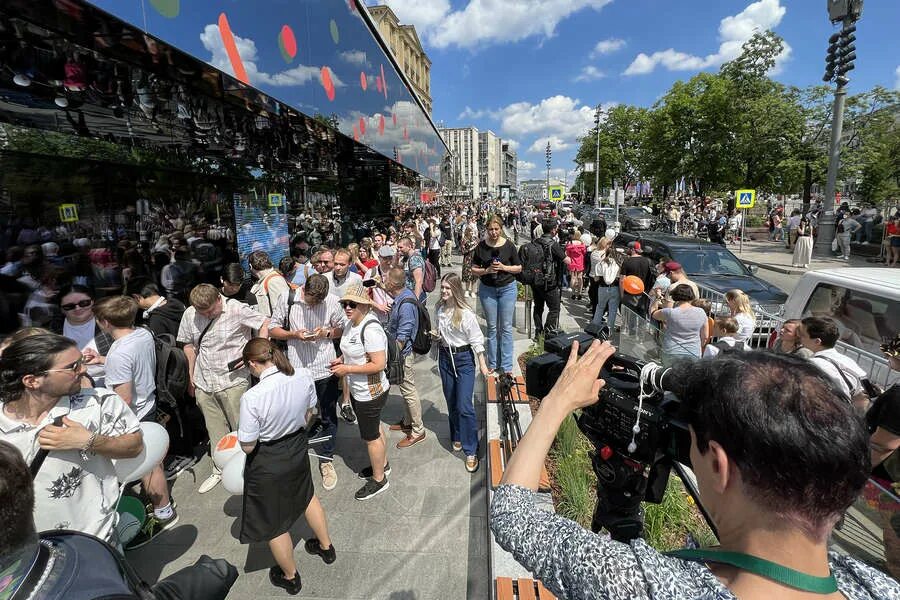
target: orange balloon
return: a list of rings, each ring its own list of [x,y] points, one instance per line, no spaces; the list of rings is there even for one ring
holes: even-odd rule
[[[645,288],[644,283],[638,276],[632,275],[624,277],[623,284],[623,288],[626,293],[633,295],[638,295],[644,292]]]

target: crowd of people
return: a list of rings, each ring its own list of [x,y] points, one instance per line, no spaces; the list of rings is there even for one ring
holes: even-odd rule
[[[393,221],[338,228],[331,221],[301,215],[285,256],[279,261],[260,249],[248,254],[245,266],[193,228],[167,236],[139,262],[140,250],[121,241],[118,276],[104,278],[105,287],[80,258],[56,266],[42,250],[10,257],[2,272],[8,285],[25,286],[19,297],[5,296],[8,332],[0,357],[0,438],[18,448],[34,473],[37,530],[73,529],[119,545],[116,505],[123,485],[146,504],[147,518],[139,533],[122,546],[127,550],[149,543],[179,522],[168,482],[191,462],[182,459],[207,440],[211,454],[232,434],[245,456],[240,542],[268,542],[276,564],[269,572],[271,583],[295,595],[302,586],[289,529],[302,514],[314,532],[304,549],[331,565],[337,556],[311,470],[309,452],[317,458],[322,493],[336,489],[335,455],[349,450],[347,438],[336,435],[341,419],[355,427],[370,464],[357,474],[363,482],[354,497],[363,502],[389,490],[389,444],[404,453],[427,438],[414,366],[426,355],[435,361],[447,407],[452,451],[461,453],[462,469],[475,474],[481,461],[474,398],[477,376],[514,371],[512,312],[525,292],[532,298],[535,338],[559,334],[564,292],[570,294],[569,311],[582,310],[594,325],[616,330],[622,306],[660,325],[661,364],[674,367],[687,359],[734,360],[735,352],[755,347],[756,316],[745,292],[736,289],[726,293],[727,314],[714,314],[680,264],[665,256],[655,264],[645,257],[639,241],[618,249],[603,223],[582,223],[569,212],[553,214],[530,207],[484,202],[436,204],[398,212]],[[825,317],[784,323],[775,352],[809,367],[861,412],[869,409],[869,428],[888,457],[900,446],[898,386],[879,396],[866,388],[866,372],[835,349],[838,325]],[[114,461],[139,455],[146,423],[163,423],[170,433],[169,459],[153,465],[136,482],[118,481]],[[183,352],[186,374],[181,395],[159,377],[164,353]],[[383,428],[381,417],[393,386],[402,398],[403,417]],[[197,491],[203,495],[222,483],[225,468],[213,462]],[[673,232],[683,231],[684,214],[665,213]],[[898,341],[884,351],[896,358]],[[482,307],[483,331],[473,302]]]

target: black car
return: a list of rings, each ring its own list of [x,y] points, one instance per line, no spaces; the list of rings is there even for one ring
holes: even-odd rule
[[[640,241],[644,254],[655,263],[662,257],[668,257],[681,264],[689,278],[697,284],[723,294],[732,289],[742,289],[751,299],[752,303],[757,304],[766,312],[775,315],[780,315],[788,296],[783,290],[766,282],[755,275],[756,267],[749,268],[737,257],[723,246],[699,239],[682,237],[658,232],[643,232],[639,234],[624,232],[615,237],[614,246],[625,247],[632,241]]]
[[[659,220],[654,216],[642,208],[638,207],[625,207],[620,209],[620,219],[623,231],[628,232],[655,230],[659,225]]]

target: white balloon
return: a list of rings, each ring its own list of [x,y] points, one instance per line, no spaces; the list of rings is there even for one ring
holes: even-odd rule
[[[117,477],[122,484],[137,480],[151,472],[153,468],[161,462],[165,456],[169,445],[169,437],[165,428],[158,423],[150,422],[141,422],[140,426],[143,436],[143,447],[140,453],[136,457],[130,458],[113,460],[114,467]]]
[[[615,239],[617,232],[615,229],[611,228],[607,228],[606,232],[605,233],[605,237],[611,241]]]
[[[212,459],[214,463],[221,471],[232,458],[238,454],[243,454],[237,435],[236,431],[227,434],[220,439],[212,451]]]
[[[224,467],[221,474],[222,478],[222,484],[225,490],[234,495],[242,495],[244,488],[244,470],[246,462],[246,453],[240,451],[238,455],[232,457]]]

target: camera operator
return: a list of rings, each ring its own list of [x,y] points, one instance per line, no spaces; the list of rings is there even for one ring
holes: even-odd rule
[[[866,431],[860,419],[819,370],[802,359],[762,352],[726,353],[710,360],[678,362],[666,378],[676,384],[684,420],[690,427],[690,457],[703,505],[718,530],[722,553],[676,556],[660,554],[639,537],[626,544],[587,531],[571,521],[537,508],[534,494],[547,453],[563,420],[576,410],[595,403],[605,382],[598,377],[605,362],[614,354],[616,348],[596,340],[580,359],[574,342],[567,364],[516,449],[493,499],[491,526],[498,542],[560,598],[715,598],[719,599],[880,598],[899,597],[900,585],[886,575],[847,556],[827,551],[831,531],[863,487],[870,467]]]

